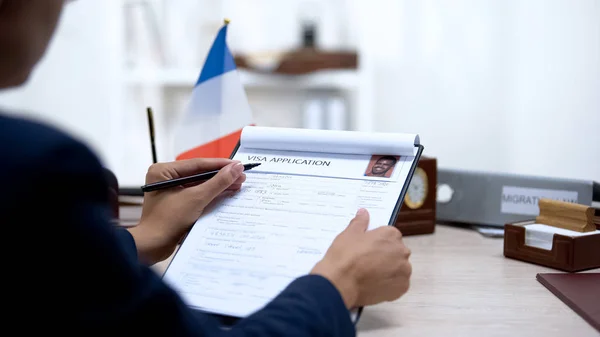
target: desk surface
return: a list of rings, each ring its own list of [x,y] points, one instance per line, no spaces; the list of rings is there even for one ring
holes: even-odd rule
[[[536,273],[558,271],[529,263],[508,259],[503,256],[503,240],[496,238],[487,238],[472,230],[446,226],[437,226],[434,234],[404,237],[405,242],[412,251],[411,259],[413,270],[410,291],[398,300],[366,308],[358,325],[358,336],[445,336],[478,336],[540,336],[547,337],[568,335],[581,337],[600,336],[598,332],[536,280]],[[158,273],[162,273],[169,259],[153,266]],[[129,209],[121,214],[132,219],[137,211]],[[600,272],[598,268],[589,272]]]

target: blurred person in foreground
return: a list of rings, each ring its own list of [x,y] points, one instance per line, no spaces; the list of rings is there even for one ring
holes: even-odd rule
[[[223,191],[240,189],[245,179],[241,165],[228,159],[196,159],[151,165],[146,176],[146,183],[217,169],[221,172],[205,183],[191,187],[154,192],[145,194],[141,219],[137,226],[127,229],[112,225],[107,193],[108,187],[102,164],[82,142],[52,127],[33,121],[0,115],[0,173],[3,183],[0,192],[0,214],[4,230],[5,246],[9,251],[5,265],[6,300],[13,322],[26,320],[18,325],[21,332],[41,329],[46,334],[107,335],[232,336],[351,336],[356,334],[348,309],[397,299],[408,290],[411,271],[408,249],[402,244],[401,233],[389,225],[367,232],[369,217],[367,210],[359,210],[347,228],[334,241],[322,260],[316,264],[310,273],[295,280],[265,307],[227,329],[221,329],[218,321],[211,316],[188,308],[175,291],[166,285],[149,266],[170,257],[180,240],[202,214],[204,207]],[[0,89],[18,87],[27,80],[48,46],[62,11],[63,0],[0,0]]]

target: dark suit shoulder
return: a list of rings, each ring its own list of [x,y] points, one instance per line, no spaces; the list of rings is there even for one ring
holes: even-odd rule
[[[7,185],[16,189],[27,184],[22,182],[35,178],[38,182],[46,176],[50,179],[61,179],[65,184],[65,188],[76,188],[83,191],[85,186],[91,192],[106,191],[104,170],[97,156],[81,141],[57,128],[37,121],[14,117],[0,116],[0,159],[2,163],[0,167],[0,173],[8,180]],[[85,181],[86,184],[77,184]]]
[[[12,159],[18,161],[37,158],[59,150],[68,147],[79,150],[89,156],[95,157],[87,147],[79,140],[55,127],[36,121],[23,118],[8,117],[0,115],[0,147],[2,150],[2,156],[7,159]],[[87,158],[89,159],[98,160],[95,158]]]

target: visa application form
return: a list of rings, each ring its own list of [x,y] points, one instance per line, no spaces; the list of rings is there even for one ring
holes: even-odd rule
[[[241,145],[233,159],[246,163],[262,163],[258,167],[246,172],[247,179],[240,191],[226,193],[212,203],[201,218],[196,222],[165,272],[164,279],[178,291],[188,305],[207,312],[237,317],[245,317],[264,306],[297,277],[307,274],[323,256],[337,235],[347,227],[359,208],[366,208],[370,214],[370,229],[388,225],[415,158],[413,150],[414,139],[410,138],[410,145],[389,155],[390,149],[380,155],[377,148],[364,148],[367,144],[344,150],[339,146],[324,146],[316,142],[297,141],[298,146],[280,143],[281,150],[269,140],[259,141],[259,136],[247,132],[242,134]]]

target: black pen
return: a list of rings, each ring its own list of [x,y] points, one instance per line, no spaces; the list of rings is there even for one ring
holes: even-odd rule
[[[215,170],[213,171],[207,172],[185,177],[177,178],[153,183],[142,186],[141,188],[143,192],[148,192],[178,186],[210,179],[216,175],[220,170]],[[250,164],[244,164],[244,172],[258,166],[262,164],[258,163],[252,163]]]
[[[150,138],[150,142],[152,154],[153,163],[157,163],[157,158],[155,142],[155,135],[154,126],[153,113],[151,108],[147,106],[147,113],[149,132]]]

